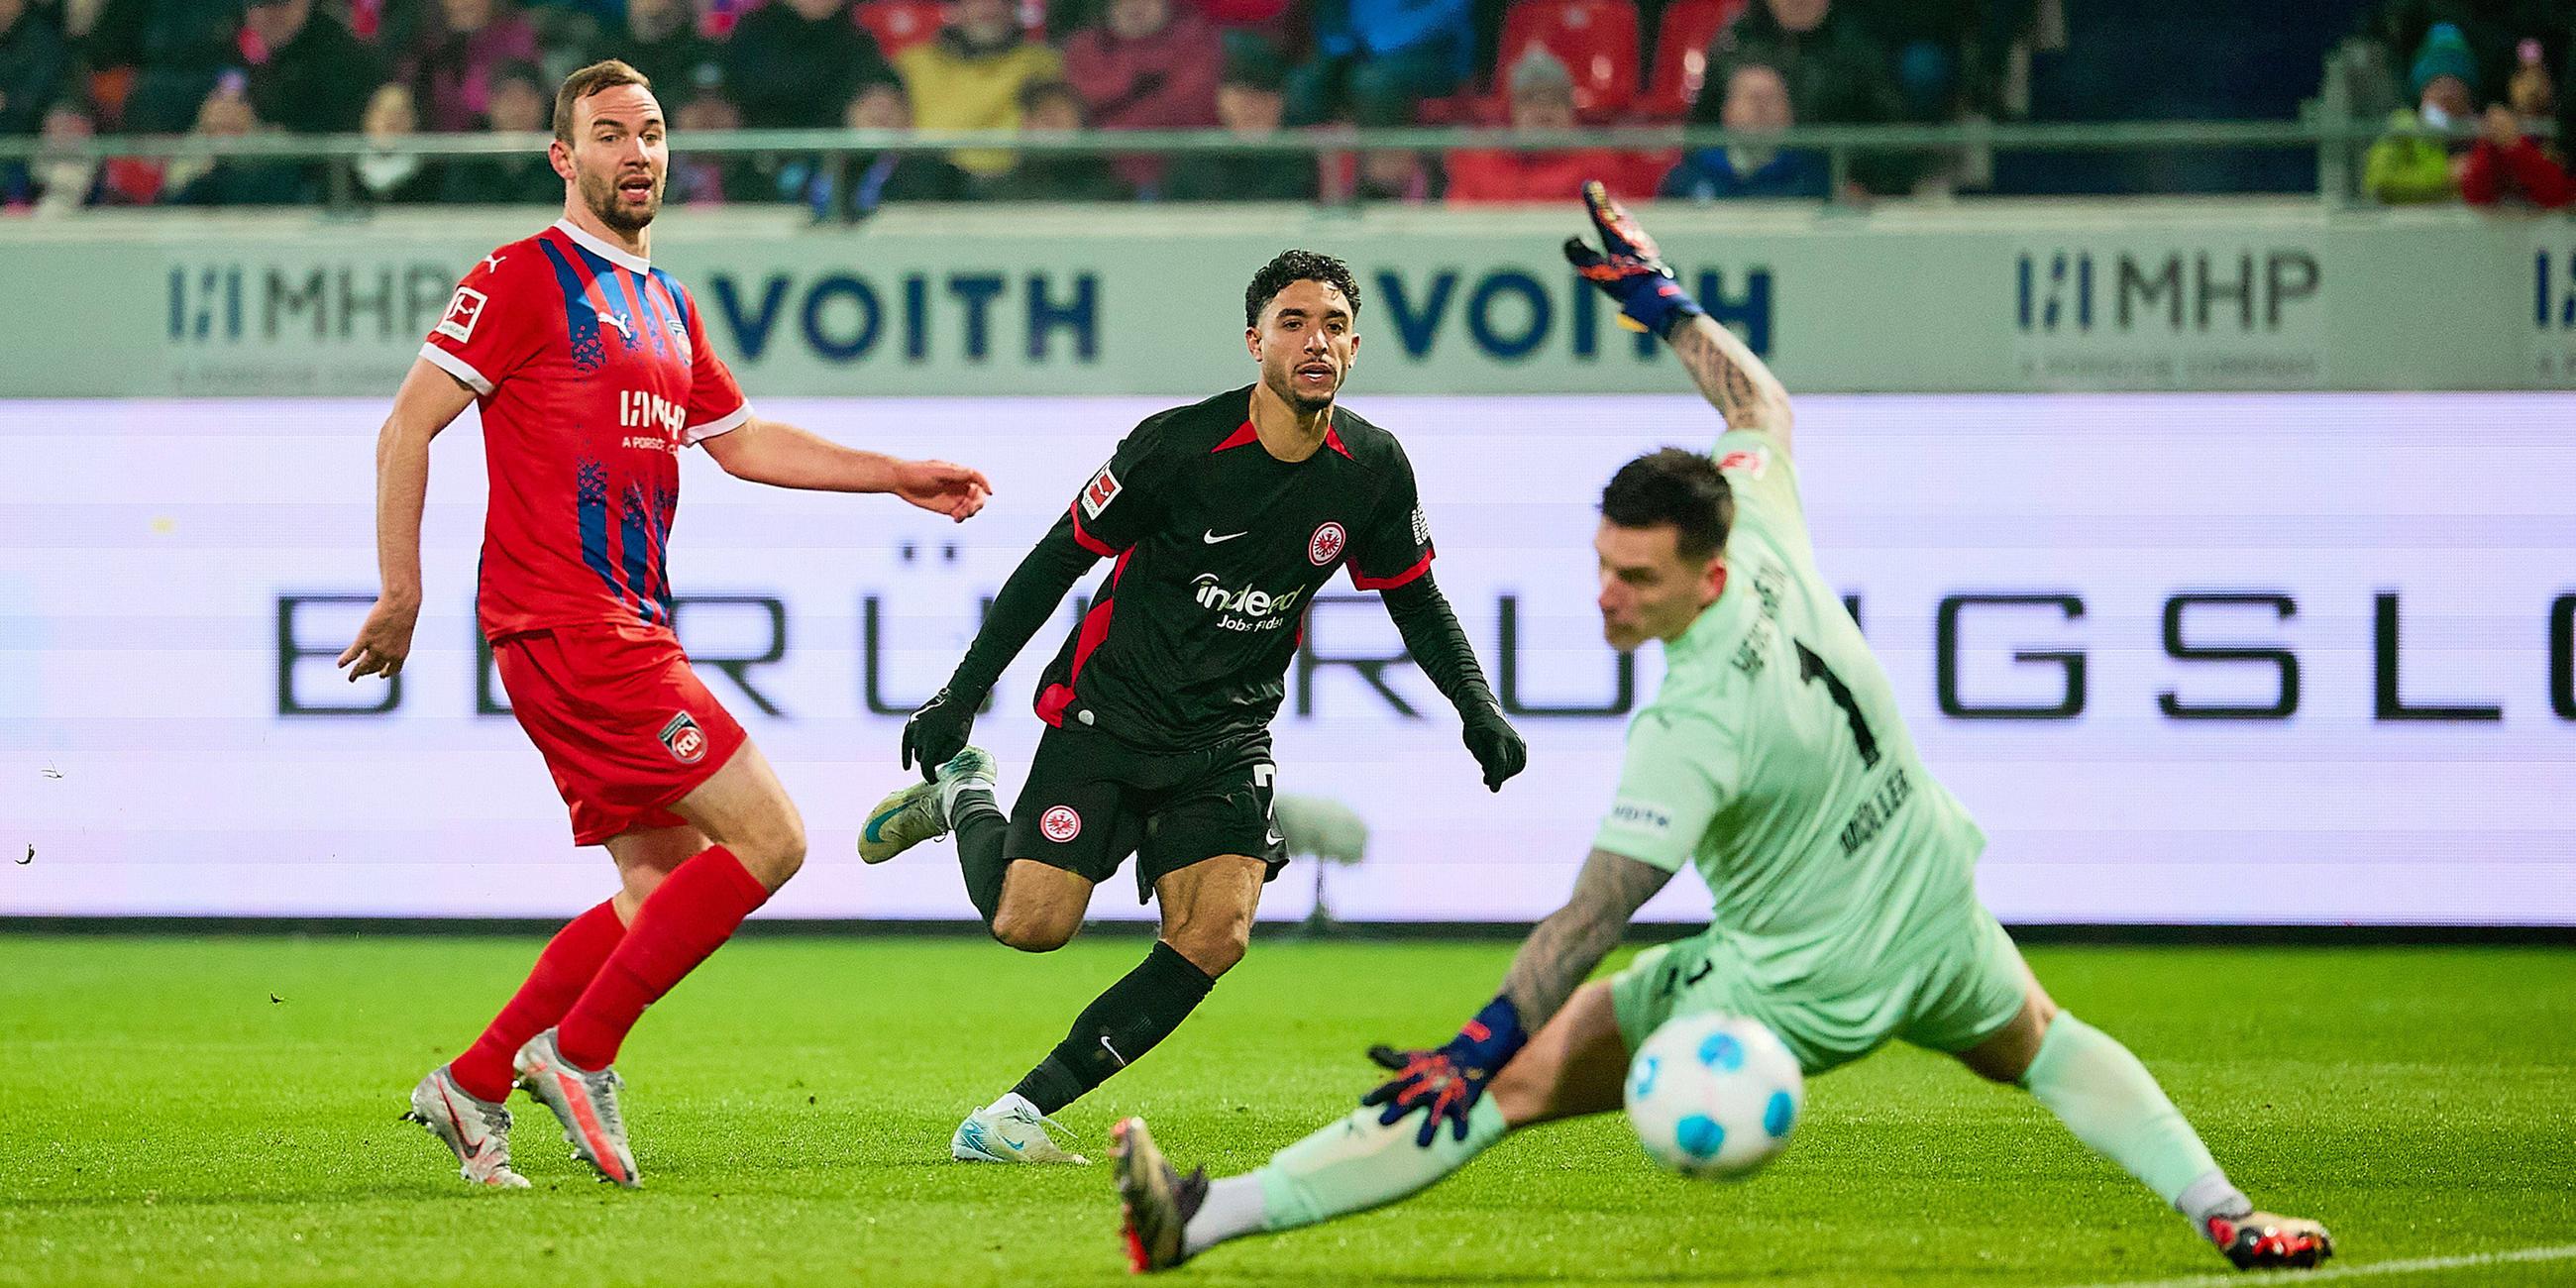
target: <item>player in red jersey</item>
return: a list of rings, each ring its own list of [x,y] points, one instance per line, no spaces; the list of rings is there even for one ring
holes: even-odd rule
[[[558,90],[549,159],[567,184],[563,218],[535,236],[497,249],[467,274],[399,391],[378,443],[378,540],[383,589],[356,640],[339,659],[351,676],[395,676],[408,653],[421,601],[419,542],[431,439],[472,402],[479,404],[491,479],[477,611],[517,717],[542,754],[569,809],[576,845],[606,845],[622,878],[617,895],[570,922],[544,949],[526,983],[470,1049],[425,1077],[412,1093],[413,1115],[453,1150],[468,1182],[526,1186],[510,1166],[506,1096],[514,1079],[555,1112],[579,1156],[619,1185],[638,1184],[611,1065],[628,1029],[796,871],[807,848],[801,818],[766,759],[693,673],[674,634],[665,553],[678,495],[677,453],[699,444],[732,476],[802,490],[888,493],[961,522],[982,508],[991,486],[981,473],[941,461],[896,461],[755,416],[707,337],[692,295],[649,261],[649,226],[661,204],[667,160],[665,120],[644,76],[611,60],[575,71]]]

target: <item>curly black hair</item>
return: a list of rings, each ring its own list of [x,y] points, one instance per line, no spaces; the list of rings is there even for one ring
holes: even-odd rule
[[[1361,303],[1360,288],[1347,263],[1337,258],[1314,251],[1291,249],[1281,252],[1263,266],[1252,278],[1245,295],[1247,328],[1258,328],[1261,314],[1271,300],[1292,283],[1303,280],[1316,281],[1340,290],[1348,301],[1355,320]]]
[[[1728,482],[1708,455],[1669,446],[1639,457],[1620,468],[1604,489],[1600,508],[1604,519],[1623,528],[1648,528],[1667,523],[1676,527],[1677,551],[1687,560],[1702,561],[1722,550],[1734,516],[1734,503]]]

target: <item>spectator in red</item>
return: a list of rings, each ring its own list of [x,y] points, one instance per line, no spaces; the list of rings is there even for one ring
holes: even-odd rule
[[[488,111],[494,73],[504,62],[535,62],[542,56],[535,29],[524,17],[504,7],[504,0],[441,0],[434,21],[426,25],[405,64],[405,79],[413,83],[425,124],[432,132],[460,132],[480,129]]]
[[[1215,23],[1228,28],[1265,29],[1281,22],[1290,7],[1288,0],[1189,0],[1191,7]]]
[[[1451,204],[1569,201],[1579,195],[1584,180],[1600,178],[1615,196],[1635,198],[1652,195],[1654,178],[1632,153],[1595,148],[1536,152],[1499,149],[1459,149],[1448,155],[1446,200]],[[1570,131],[1577,128],[1571,74],[1563,63],[1542,46],[1532,45],[1510,69],[1508,92],[1511,126],[1522,131]]]
[[[314,0],[253,0],[245,7],[239,46],[249,65],[249,96],[260,118],[297,133],[343,133],[357,130],[382,71],[373,51],[361,42],[333,15],[315,12]]]
[[[855,21],[849,0],[776,0],[740,18],[724,48],[724,84],[752,128],[831,128],[841,124],[844,108],[867,86],[896,79],[873,36]]]
[[[1219,76],[1224,62],[1222,41],[1217,29],[1196,11],[1174,11],[1172,0],[1111,0],[1103,24],[1076,32],[1065,45],[1063,75],[1084,102],[1089,123],[1100,129],[1195,129],[1216,126]],[[1126,156],[1113,162],[1120,179],[1132,187],[1149,190],[1158,186],[1166,167],[1159,156]]]
[[[2558,209],[2576,199],[2576,178],[2571,178],[2563,152],[2540,139],[2533,130],[2556,114],[2555,88],[2536,41],[2524,41],[2523,60],[2508,82],[2508,105],[2493,105],[2484,113],[2482,136],[2469,152],[2458,182],[2465,203],[2489,207],[2516,198],[2543,209]]]

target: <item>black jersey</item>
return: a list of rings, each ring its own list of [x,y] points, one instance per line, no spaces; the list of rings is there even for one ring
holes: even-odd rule
[[[1409,462],[1394,436],[1337,406],[1321,447],[1304,462],[1281,462],[1262,445],[1249,418],[1251,386],[1142,421],[1084,487],[1054,533],[1114,562],[1079,626],[1044,673],[1035,709],[1049,725],[1095,727],[1141,749],[1180,751],[1263,730],[1276,715],[1310,601],[1343,564],[1360,590],[1384,590],[1408,584],[1426,573],[1434,553]]]

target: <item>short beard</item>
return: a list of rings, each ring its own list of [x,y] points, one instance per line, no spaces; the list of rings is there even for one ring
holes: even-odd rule
[[[1302,413],[1318,412],[1332,406],[1338,394],[1338,382],[1333,391],[1327,393],[1319,399],[1308,396],[1298,391],[1293,370],[1280,379],[1266,382],[1273,393],[1284,403]]]
[[[648,227],[657,214],[662,193],[660,183],[656,184],[651,200],[639,216],[630,215],[620,208],[616,184],[613,179],[603,186],[583,184],[583,196],[590,210],[607,227],[621,234],[631,236]]]

